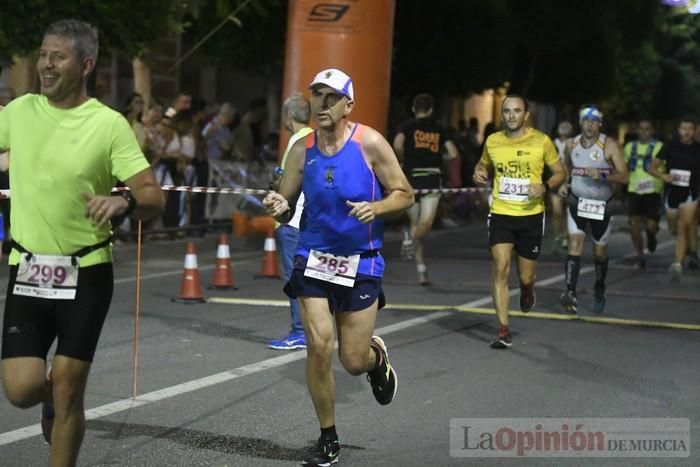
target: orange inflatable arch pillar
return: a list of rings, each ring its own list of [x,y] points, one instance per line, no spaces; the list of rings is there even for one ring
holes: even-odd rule
[[[283,100],[296,92],[302,92],[308,97],[307,87],[317,72],[327,68],[339,68],[352,77],[356,104],[351,115],[351,119],[370,126],[386,135],[387,118],[390,92],[391,64],[395,0],[289,0],[289,7],[286,46],[283,95]],[[285,145],[289,135],[283,127],[280,134],[285,136]]]

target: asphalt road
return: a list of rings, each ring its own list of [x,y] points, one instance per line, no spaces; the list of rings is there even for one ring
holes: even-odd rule
[[[558,297],[563,285],[563,252],[554,253],[548,240],[538,270],[537,304],[531,317],[513,317],[514,348],[507,351],[491,350],[488,344],[496,330],[490,297],[490,268],[485,227],[481,223],[433,232],[426,245],[432,287],[418,287],[413,263],[398,259],[400,234],[389,230],[384,251],[388,264],[384,285],[389,307],[378,315],[377,332],[384,337],[400,380],[396,400],[386,408],[377,405],[365,378],[346,375],[336,360],[337,426],[342,446],[341,466],[566,465],[700,465],[698,430],[693,430],[700,420],[699,373],[700,331],[664,328],[665,323],[700,326],[700,274],[687,274],[680,284],[670,284],[666,272],[673,247],[667,234],[660,235],[660,250],[651,257],[646,271],[634,270],[629,260],[631,246],[621,218],[611,242],[608,305],[602,317],[621,319],[618,324],[561,319]],[[318,436],[318,427],[304,381],[304,351],[286,352],[266,349],[266,341],[283,336],[290,322],[279,280],[253,278],[261,268],[263,239],[232,239],[233,272],[238,291],[205,291],[205,296],[227,303],[183,305],[170,302],[180,289],[185,241],[163,241],[144,244],[136,396],[132,401],[133,377],[136,246],[124,243],[115,248],[115,294],[93,366],[86,397],[87,430],[78,465],[95,466],[296,466]],[[573,418],[681,418],[690,420],[689,457],[671,458],[531,458],[519,459],[451,456],[450,420],[462,418]],[[46,466],[49,451],[39,432],[39,408],[19,411],[0,399],[0,466]],[[202,286],[211,282],[217,241],[214,234],[197,241]],[[590,311],[593,277],[589,268],[580,278],[580,316],[598,319]],[[588,245],[582,267],[593,266]],[[8,269],[0,269],[3,297]],[[511,300],[511,308],[517,308],[517,296]]]

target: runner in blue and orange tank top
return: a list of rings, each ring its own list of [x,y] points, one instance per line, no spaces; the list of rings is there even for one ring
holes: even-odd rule
[[[303,187],[305,200],[293,273],[285,288],[287,294],[301,302],[301,314],[307,340],[306,379],[321,429],[321,437],[302,464],[310,466],[330,465],[337,462],[340,448],[335,427],[335,386],[331,363],[334,344],[334,320],[338,335],[340,362],[351,375],[367,374],[376,400],[384,406],[393,400],[398,385],[396,374],[388,359],[386,346],[381,338],[373,335],[377,311],[385,304],[381,283],[385,264],[380,252],[383,240],[383,216],[407,210],[414,202],[413,192],[388,142],[375,129],[347,120],[355,103],[351,78],[338,69],[330,69],[319,72],[310,85],[312,115],[319,129],[292,147],[278,193],[270,192],[263,201],[269,214],[284,222],[292,215],[293,200]]]

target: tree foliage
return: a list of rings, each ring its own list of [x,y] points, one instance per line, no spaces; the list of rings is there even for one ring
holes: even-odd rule
[[[656,0],[589,0],[585,2],[501,0],[442,0],[437,8],[436,2],[428,0],[396,1],[394,67],[392,90],[395,96],[409,96],[421,91],[433,92],[438,95],[463,95],[508,83],[510,90],[537,100],[574,108],[584,102],[596,102],[604,105],[608,114],[616,118],[631,118],[640,114],[660,113],[660,117],[669,118],[698,105],[698,73],[700,69],[699,29],[700,16],[675,15]]]
[[[557,0],[396,0],[392,84],[394,97],[407,97],[423,90],[440,97],[463,95],[509,83],[509,89],[537,100],[573,108],[586,101],[604,104],[607,113],[616,118],[630,118],[642,114],[654,114],[660,118],[670,118],[700,109],[700,15],[679,14],[655,0],[589,0],[580,3]],[[58,18],[77,17],[99,26],[103,51],[114,49],[132,57],[145,56],[160,40],[182,32],[184,52],[206,37],[199,50],[206,60],[254,72],[281,75],[288,4],[287,0],[122,0],[110,3],[103,0],[3,0],[0,12],[0,60],[35,51],[45,26]],[[208,36],[226,18],[228,22]]]
[[[17,55],[25,55],[36,49],[41,42],[44,28],[54,21],[66,18],[74,18],[86,21],[96,26],[100,33],[101,51],[118,50],[132,57],[147,54],[151,46],[166,37],[176,34],[182,30],[182,18],[187,8],[183,2],[175,0],[121,0],[117,1],[89,0],[60,1],[48,0],[2,0],[0,11],[0,59],[8,60]]]
[[[273,71],[282,72],[287,12],[287,2],[278,0],[211,0],[202,4],[198,12],[197,18],[190,16],[184,35],[184,43],[193,45],[212,31],[224,19],[229,18],[228,23],[218,30],[205,42],[201,45],[201,51],[206,60],[217,63],[226,63],[237,68],[255,72],[267,73]],[[230,15],[235,12],[235,16]]]
[[[700,15],[690,15],[679,13],[675,10],[668,9],[663,12],[663,18],[656,43],[659,54],[659,65],[661,69],[661,76],[654,90],[653,112],[661,119],[676,118],[682,115],[694,115],[699,118],[700,100],[700,38]]]

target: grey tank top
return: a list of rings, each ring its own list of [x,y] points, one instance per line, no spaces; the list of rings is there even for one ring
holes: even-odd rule
[[[600,134],[596,142],[590,148],[584,148],[581,144],[581,135],[576,136],[573,143],[573,148],[571,152],[572,176],[571,191],[576,197],[602,201],[608,201],[612,196],[613,192],[611,184],[606,180],[601,179],[595,180],[589,176],[585,175],[587,168],[596,168],[607,176],[613,168],[606,158],[604,151],[606,138],[606,134]]]

